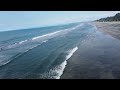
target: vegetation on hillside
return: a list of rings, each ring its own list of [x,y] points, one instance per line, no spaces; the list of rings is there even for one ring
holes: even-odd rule
[[[120,21],[120,13],[118,13],[114,16],[108,17],[106,18],[102,18],[98,20],[95,21],[104,22],[110,21],[108,22],[116,21]]]

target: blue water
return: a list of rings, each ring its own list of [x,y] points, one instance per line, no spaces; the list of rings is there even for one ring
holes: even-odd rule
[[[66,60],[69,59],[78,48],[78,44],[79,46],[87,37],[88,39],[90,34],[94,32],[95,28],[91,24],[87,23],[75,23],[71,24],[58,26],[45,27],[39,28],[35,28],[19,30],[9,31],[4,32],[0,32],[0,78],[17,79],[25,79],[29,78],[30,79],[34,78],[39,79],[55,79],[60,78],[60,77],[64,70],[66,63],[67,65]]]

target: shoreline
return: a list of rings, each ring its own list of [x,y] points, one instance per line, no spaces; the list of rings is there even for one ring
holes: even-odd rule
[[[94,24],[97,28],[97,30],[105,34],[111,35],[113,37],[120,40],[120,22],[93,22],[93,26]]]
[[[118,72],[120,72],[120,65],[119,61],[120,55],[119,51],[120,49],[120,32],[119,28],[120,26],[120,22],[90,22],[97,27],[97,30],[95,30],[101,33],[94,33],[94,38],[90,39],[86,39],[86,42],[85,42],[81,45],[78,46],[78,49],[73,55],[67,62],[69,64],[67,64],[65,69],[60,79],[115,79],[120,78],[120,76]],[[111,36],[108,36],[109,35]],[[114,37],[116,38],[113,38]]]

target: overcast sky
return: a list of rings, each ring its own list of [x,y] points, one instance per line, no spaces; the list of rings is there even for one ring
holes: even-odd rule
[[[38,27],[49,26],[63,24],[75,22],[79,22],[90,21],[95,20],[100,18],[114,15],[119,12],[120,12],[120,11],[0,11],[0,31],[13,30],[27,28]]]

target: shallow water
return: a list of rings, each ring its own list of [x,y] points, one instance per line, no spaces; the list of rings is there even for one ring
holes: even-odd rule
[[[90,34],[89,38],[85,39],[82,43],[82,44],[77,47],[79,48],[75,53],[70,59],[65,69],[64,73],[61,78],[72,79],[113,79],[120,78],[120,52],[119,54],[120,48],[120,40],[116,39],[109,35],[98,31],[97,28],[92,31],[94,32]]]
[[[111,77],[119,77],[118,72],[119,74],[119,67],[120,65],[119,60],[120,56],[119,52],[120,48],[120,41],[108,35],[105,35],[98,31],[97,32],[97,28],[90,23],[75,23],[73,24],[58,26],[39,28],[28,29],[15,31],[1,32],[0,33],[0,48],[1,46],[0,55],[0,78],[9,79],[59,79],[62,75],[68,78],[100,78],[107,77],[108,74]],[[68,71],[70,75],[67,74],[66,70],[69,70]]]
[[[50,78],[56,79],[60,78],[63,72],[68,60],[78,48],[77,45],[81,42],[78,42],[84,40],[93,28],[92,26],[87,23],[75,23],[73,24],[59,26],[55,26],[51,27],[28,29],[15,31],[1,32],[0,35],[1,38],[0,43],[1,50],[0,51],[0,78],[8,78],[12,79],[16,78],[20,79],[24,78],[28,79],[27,78],[33,79],[31,78],[37,78],[52,79]]]

